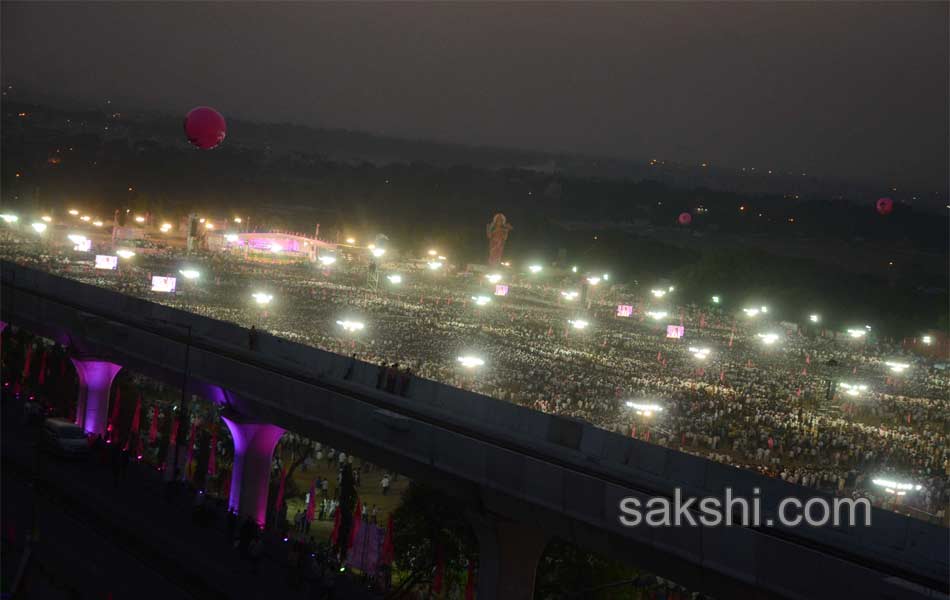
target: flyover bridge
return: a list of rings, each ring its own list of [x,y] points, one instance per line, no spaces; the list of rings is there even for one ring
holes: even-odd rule
[[[874,508],[871,527],[623,527],[618,507],[623,498],[673,497],[675,487],[685,496],[722,496],[728,486],[736,497],[760,497],[763,518],[776,518],[778,502],[784,497],[812,498],[822,493],[609,432],[581,421],[548,414],[426,380],[415,379],[405,399],[375,389],[377,366],[261,333],[255,351],[248,348],[248,329],[3,261],[0,319],[70,346],[81,380],[79,421],[90,433],[104,430],[109,388],[118,369],[126,368],[166,381],[225,406],[225,420],[236,442],[231,501],[233,509],[261,520],[266,506],[269,471],[274,446],[285,429],[309,436],[414,478],[431,483],[457,497],[479,540],[480,598],[531,598],[535,567],[547,540],[554,536],[641,567],[694,589],[727,598],[947,598],[948,548],[947,529]]]

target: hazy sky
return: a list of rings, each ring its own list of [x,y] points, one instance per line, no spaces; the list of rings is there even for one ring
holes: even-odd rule
[[[675,3],[578,4],[506,3],[382,4],[122,3],[2,3],[2,78],[38,90],[98,101],[111,97],[181,113],[197,104],[213,105],[228,115],[452,141],[583,152],[630,158],[660,157],[759,168],[806,169],[816,173],[896,177],[946,189],[948,176],[948,3]]]

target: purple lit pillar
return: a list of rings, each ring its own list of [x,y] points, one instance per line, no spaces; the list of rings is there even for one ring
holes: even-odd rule
[[[105,435],[108,413],[111,386],[115,376],[122,367],[111,362],[96,360],[71,358],[80,379],[79,397],[77,407],[77,424],[83,427],[86,432],[93,435]]]
[[[250,516],[261,526],[265,524],[269,482],[273,453],[277,443],[284,432],[282,428],[268,424],[246,422],[236,414],[232,413],[227,416],[222,416],[231,433],[234,443],[234,456],[229,503],[229,510],[236,512],[242,517]]]

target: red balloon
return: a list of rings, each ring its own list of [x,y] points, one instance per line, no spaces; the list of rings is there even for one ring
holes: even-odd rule
[[[893,209],[893,200],[888,197],[884,197],[879,199],[876,203],[876,209],[878,213],[882,215],[886,215],[891,213]]]
[[[692,220],[691,214],[687,212],[682,212],[678,217],[678,223],[682,225],[689,225]]]
[[[184,124],[185,135],[192,144],[201,149],[212,149],[222,142],[226,136],[226,125],[224,117],[213,108],[201,106],[195,108],[188,112]]]

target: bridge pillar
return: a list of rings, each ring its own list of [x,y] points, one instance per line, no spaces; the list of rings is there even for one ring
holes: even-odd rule
[[[270,474],[274,449],[285,430],[274,425],[251,422],[230,410],[226,415],[222,416],[231,433],[234,443],[234,458],[228,509],[243,517],[249,516],[261,526],[265,524]]]
[[[479,546],[478,579],[478,599],[483,600],[504,600],[512,598],[533,598],[537,566],[548,540],[548,536],[541,530],[509,521],[502,520],[489,516],[468,516],[477,538]]]
[[[112,382],[122,366],[106,361],[90,359],[71,358],[79,377],[79,397],[77,401],[77,422],[88,434],[97,435],[105,435],[107,423],[110,393]]]

